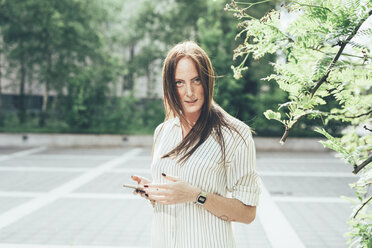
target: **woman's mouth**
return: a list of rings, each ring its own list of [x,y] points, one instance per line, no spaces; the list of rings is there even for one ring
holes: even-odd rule
[[[198,99],[191,101],[184,101],[187,103],[192,104],[196,102],[197,100]]]

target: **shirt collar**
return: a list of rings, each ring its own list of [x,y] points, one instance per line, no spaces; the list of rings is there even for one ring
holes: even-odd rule
[[[174,120],[173,125],[176,126],[180,127],[180,121],[179,117],[175,117]]]

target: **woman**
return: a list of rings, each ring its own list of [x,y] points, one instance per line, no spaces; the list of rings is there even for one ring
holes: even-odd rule
[[[152,247],[166,248],[165,247],[199,248],[235,247],[231,224],[232,221],[240,222],[249,224],[254,220],[261,190],[261,181],[255,170],[255,149],[250,129],[247,125],[228,114],[213,101],[214,75],[212,65],[206,53],[194,42],[188,41],[177,45],[169,52],[164,62],[163,71],[163,81],[164,103],[166,114],[166,120],[156,128],[154,136],[153,161],[151,166],[153,181],[137,176],[131,176],[146,191],[140,195],[153,202],[154,212],[152,232]]]

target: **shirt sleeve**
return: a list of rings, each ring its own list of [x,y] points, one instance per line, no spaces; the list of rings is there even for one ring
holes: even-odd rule
[[[259,201],[259,197],[261,193],[261,180],[260,176],[256,173],[256,155],[254,141],[249,131],[248,137],[246,137],[245,142],[241,139],[236,148],[232,157],[230,164],[227,164],[227,187],[228,191],[232,192],[232,197],[239,200],[246,205],[254,206],[258,206]]]

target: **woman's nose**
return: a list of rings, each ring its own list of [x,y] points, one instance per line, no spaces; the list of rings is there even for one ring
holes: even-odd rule
[[[192,86],[190,85],[192,84],[186,84],[186,96],[188,97],[192,97],[193,95],[193,91],[194,91]]]

